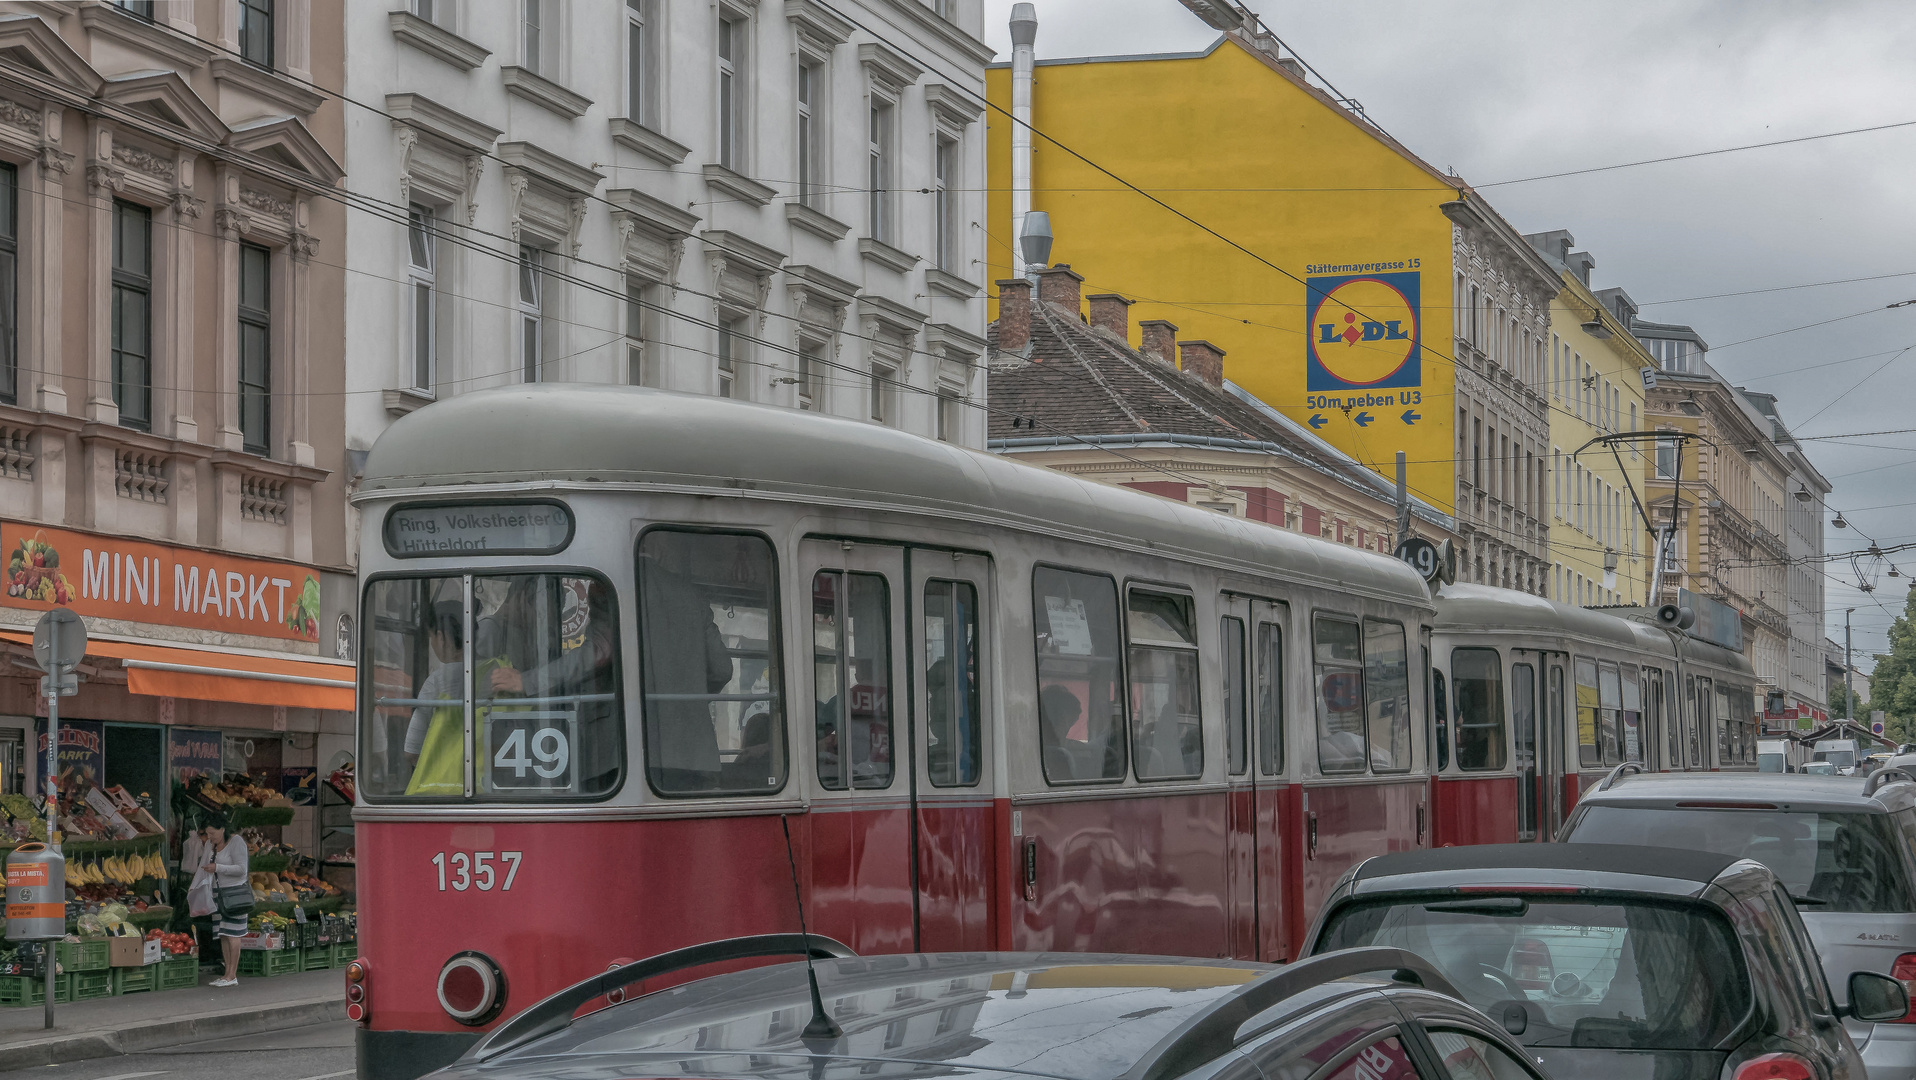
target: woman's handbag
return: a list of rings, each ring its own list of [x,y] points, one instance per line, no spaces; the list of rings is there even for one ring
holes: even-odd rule
[[[218,912],[222,920],[232,920],[246,916],[254,908],[254,894],[249,882],[233,885],[219,885],[215,887],[214,892]]]

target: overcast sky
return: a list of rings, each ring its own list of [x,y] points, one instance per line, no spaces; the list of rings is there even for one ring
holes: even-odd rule
[[[1523,233],[1566,227],[1596,259],[1593,287],[1623,286],[1650,320],[1692,324],[1711,345],[1710,362],[1734,383],[1779,396],[1783,418],[1800,438],[1916,427],[1916,348],[1916,307],[1884,309],[1916,294],[1916,126],[1554,180],[1500,186],[1494,182],[1916,119],[1916,6],[1905,2],[1800,4],[1781,0],[1665,1],[1586,5],[1498,0],[1341,0],[1337,4],[1252,0],[1251,5],[1287,44],[1412,150],[1440,168],[1455,167]],[[1826,533],[1832,553],[1867,547],[1859,528],[1885,546],[1916,541],[1916,434],[1807,441],[1814,463],[1836,486],[1830,502],[1858,527]],[[1175,0],[1038,0],[1038,58],[1202,49],[1218,36]],[[1891,612],[1901,613],[1909,580],[1879,569],[1874,594],[1861,593],[1848,562],[1830,564],[1829,635],[1841,645],[1844,609],[1851,606],[1859,664],[1884,645]],[[987,41],[1008,60],[1010,0],[985,0]],[[1683,299],[1897,273],[1907,276],[1713,299]],[[1890,559],[1916,574],[1916,549]],[[1780,332],[1849,315],[1833,325]]]

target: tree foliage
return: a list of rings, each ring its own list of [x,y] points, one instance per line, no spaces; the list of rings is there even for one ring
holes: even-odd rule
[[[1868,707],[1886,712],[1886,732],[1894,738],[1901,731],[1900,741],[1916,741],[1916,590],[1912,590],[1902,615],[1895,619],[1888,632],[1889,652],[1875,656],[1876,664],[1869,678],[1871,700]]]

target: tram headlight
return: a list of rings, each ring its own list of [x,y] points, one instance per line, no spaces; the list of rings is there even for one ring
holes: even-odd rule
[[[474,951],[464,951],[450,958],[440,972],[436,989],[438,1000],[444,1010],[454,1021],[467,1026],[482,1026],[497,1017],[504,1007],[507,995],[507,985],[503,973],[496,963],[484,954]]]

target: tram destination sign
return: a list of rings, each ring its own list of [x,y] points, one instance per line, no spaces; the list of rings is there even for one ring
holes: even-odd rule
[[[482,503],[425,503],[397,506],[387,516],[384,531],[384,545],[391,556],[403,558],[460,555],[516,555],[557,553],[568,546],[573,534],[573,520],[566,507],[550,500]]]

